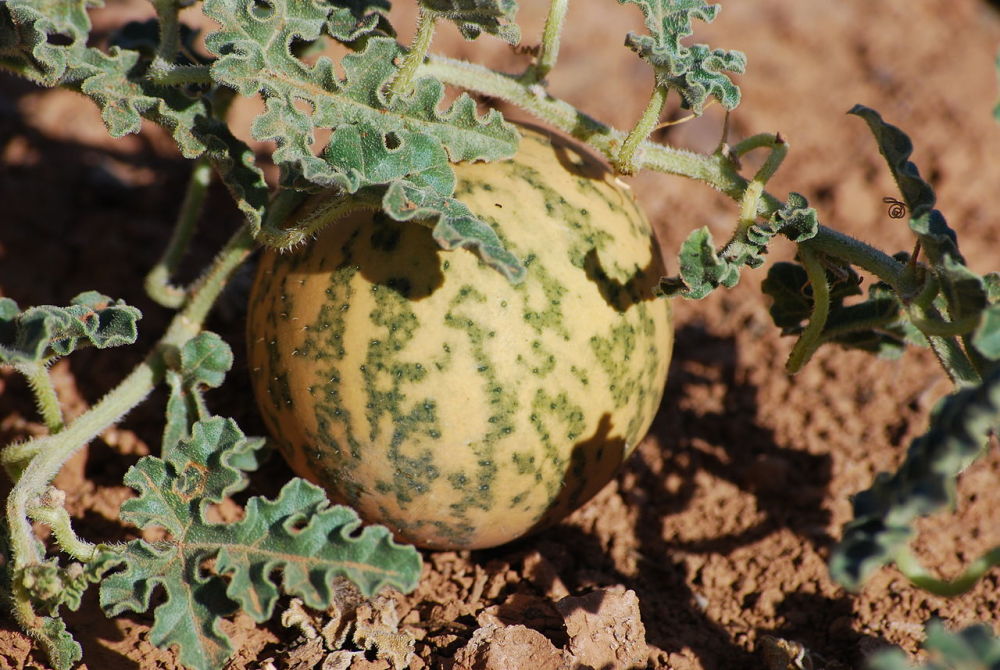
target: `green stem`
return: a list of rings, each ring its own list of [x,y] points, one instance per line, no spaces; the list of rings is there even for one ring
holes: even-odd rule
[[[758,170],[753,179],[754,182],[758,182],[765,184],[772,178],[777,171],[787,155],[789,148],[788,144],[782,140],[777,136],[771,136],[771,143],[766,145],[770,152],[764,162]]]
[[[180,37],[179,6],[175,0],[151,0],[158,18],[159,32],[159,44],[157,50],[157,57],[162,59],[168,63],[173,63],[180,48]]]
[[[764,147],[769,148],[774,148],[777,143],[777,139],[776,135],[769,133],[760,133],[749,137],[730,147],[729,151],[731,155],[739,157],[755,149]]]
[[[435,31],[437,17],[436,13],[421,6],[417,20],[417,30],[408,52],[396,76],[390,84],[389,97],[405,96],[410,92],[415,74],[427,56]]]
[[[1000,565],[1000,547],[994,547],[967,567],[961,575],[953,580],[945,580],[934,577],[919,561],[908,548],[904,548],[894,556],[895,563],[900,572],[916,586],[935,595],[950,597],[959,595],[971,589],[986,572],[994,566]]]
[[[812,356],[822,342],[822,336],[830,311],[830,290],[825,269],[816,254],[808,246],[803,245],[799,246],[799,259],[804,267],[812,290],[813,302],[813,310],[808,324],[796,342],[786,364],[787,371],[792,374],[797,373]]]
[[[195,285],[184,309],[174,317],[163,337],[141,363],[117,386],[92,407],[57,434],[38,438],[20,446],[21,453],[35,452],[10,493],[6,509],[14,567],[19,568],[41,560],[27,516],[29,506],[50,483],[66,461],[109,426],[117,422],[136,405],[146,398],[165,373],[164,352],[178,347],[199,332],[208,313],[232,272],[249,254],[253,247],[253,241],[247,226],[242,226],[219,254],[210,268]]]
[[[434,77],[447,84],[507,101],[533,114],[546,122],[588,144],[611,161],[617,156],[626,137],[625,133],[600,122],[563,101],[520,83],[517,76],[497,72],[468,62],[431,55],[421,69],[421,73]],[[725,170],[721,167],[726,161],[648,142],[641,142],[637,167],[646,167],[703,181],[718,189],[728,193],[741,193],[747,181],[738,175],[729,164]],[[781,204],[775,200],[777,209]]]
[[[25,376],[35,397],[36,405],[46,427],[50,433],[56,433],[63,429],[64,419],[60,403],[47,367],[43,362],[34,361],[27,363],[22,363],[15,366],[18,371]]]
[[[12,482],[17,482],[27,464],[41,449],[36,441],[28,441],[30,442],[16,443],[5,446],[0,454],[0,464],[2,464]]]
[[[205,155],[196,160],[188,183],[187,188],[173,232],[164,253],[145,279],[145,288],[150,297],[160,305],[171,308],[180,308],[187,296],[187,290],[170,284],[170,277],[176,271],[194,233],[212,175],[212,166]]]
[[[837,231],[821,225],[813,238],[801,243],[799,247],[808,246],[829,256],[859,267],[871,273],[890,285],[898,294],[904,286],[905,264],[879,250],[851,237]]]
[[[287,190],[278,195],[270,209],[257,241],[267,247],[282,251],[288,250],[302,244],[332,222],[358,211],[378,211],[381,207],[381,198],[374,192],[360,191],[354,194],[335,196],[321,194],[303,202],[302,193],[295,191]],[[287,195],[279,204],[277,199]]]
[[[611,161],[616,157],[625,138],[625,133],[608,126],[581,112],[566,102],[531,90],[519,82],[516,76],[497,72],[468,62],[430,55],[420,71],[453,86],[508,101],[591,146]],[[737,172],[731,160],[721,154],[703,155],[646,141],[641,143],[635,166],[695,179],[709,185],[736,200],[740,200],[749,182]],[[903,284],[904,265],[891,256],[862,242],[821,225],[816,236],[804,243],[829,256],[846,261],[872,273],[898,290]],[[766,219],[784,206],[782,201],[765,192],[760,197],[758,215]],[[753,141],[766,145],[762,137]]]
[[[914,325],[927,336],[953,337],[967,334],[971,332],[978,326],[981,319],[981,315],[971,315],[954,322],[945,321],[940,319],[926,316],[918,309],[911,309],[909,316]]]
[[[924,334],[928,341],[930,347],[954,384],[960,387],[964,386],[975,385],[981,382],[981,376],[972,363],[954,336],[947,334],[947,329],[940,326],[949,325],[942,320],[936,310],[932,308],[926,310],[916,304],[910,304],[908,311],[908,315],[911,320]]]
[[[638,169],[636,158],[636,153],[642,143],[644,143],[659,121],[669,91],[666,87],[657,85],[654,89],[649,102],[642,115],[624,141],[614,163],[617,170],[624,175],[634,174]]]
[[[570,0],[551,0],[544,28],[538,56],[534,64],[521,75],[520,80],[527,85],[532,85],[542,83],[554,67],[558,57],[562,29]]]
[[[53,488],[45,497],[44,505],[29,509],[28,513],[30,517],[49,526],[60,548],[75,559],[85,562],[92,561],[98,546],[78,537],[72,527],[70,515],[63,505],[65,500],[65,495],[62,491]]]

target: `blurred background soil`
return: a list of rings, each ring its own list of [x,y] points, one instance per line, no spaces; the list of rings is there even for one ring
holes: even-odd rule
[[[824,350],[794,379],[782,369],[791,345],[770,323],[759,270],[746,272],[739,287],[698,302],[677,302],[677,342],[665,401],[647,440],[613,483],[562,525],[541,535],[490,551],[425,553],[425,575],[415,593],[390,597],[401,631],[417,640],[412,667],[544,667],[558,657],[582,667],[719,668],[785,667],[774,651],[807,649],[814,668],[859,668],[869,654],[892,643],[919,657],[924,622],[936,616],[957,628],[981,619],[997,627],[1000,574],[994,569],[968,594],[948,600],[916,590],[891,569],[881,570],[859,594],[848,594],[829,579],[825,560],[850,514],[849,495],[868,486],[874,473],[894,467],[949,383],[928,352],[911,352],[894,362],[836,349]],[[819,209],[822,222],[893,252],[913,247],[904,222],[890,218],[882,197],[898,195],[864,123],[844,114],[855,102],[873,107],[915,139],[914,159],[933,186],[970,266],[980,274],[997,269],[1000,231],[996,213],[1000,128],[990,116],[998,95],[993,61],[1000,41],[1000,20],[988,4],[971,0],[841,0],[727,2],[713,25],[697,24],[695,40],[748,55],[742,104],[729,120],[731,143],[754,133],[780,131],[792,150],[767,190],[781,198],[797,190]],[[141,282],[166,242],[186,179],[186,166],[165,133],[150,126],[140,135],[111,140],[91,103],[70,91],[46,91],[0,75],[0,294],[28,305],[61,304],[89,288],[124,299],[144,311],[139,344],[116,352],[79,352],[53,369],[71,416],[93,403],[139,360],[171,315],[145,298]],[[595,0],[576,0],[571,7],[559,62],[549,89],[589,114],[620,128],[630,127],[648,100],[651,72],[621,45],[626,31],[643,29],[639,7]],[[137,533],[117,520],[117,507],[131,492],[120,483],[127,466],[158,447],[163,393],[158,393],[69,464],[58,479],[82,535],[93,540],[127,540]],[[922,522],[916,546],[926,564],[948,576],[1000,541],[1000,462],[995,445],[989,455],[962,476],[956,511]],[[707,225],[721,241],[736,221],[737,206],[703,186],[665,175],[645,174],[630,180],[660,234],[669,268],[689,230]],[[91,596],[69,620],[91,670],[179,667],[171,654],[151,647],[147,614],[106,620]],[[209,395],[214,412],[235,417],[248,434],[261,434],[243,367],[242,320],[247,274],[240,276],[209,325],[232,343],[238,359],[226,387]],[[301,630],[239,617],[227,629],[241,650],[231,668],[318,667],[324,658],[306,655]],[[183,276],[191,278],[239,222],[226,193],[215,188]],[[15,374],[0,374],[0,437],[4,443],[40,432],[26,386]],[[468,44],[446,25],[437,36],[434,50],[511,70],[524,66],[526,58],[490,37]],[[709,152],[719,142],[723,115],[715,106],[701,118],[660,131],[658,139],[692,150]],[[0,668],[48,667],[10,620],[0,618]],[[148,2],[110,0],[93,15],[100,36],[122,21],[152,15]],[[519,18],[526,44],[537,43],[546,3],[524,0]],[[371,652],[327,661],[324,667],[387,668],[391,658]],[[273,461],[251,492],[273,495],[289,473]],[[595,631],[613,622],[630,628],[615,639],[579,633],[582,611]],[[400,0],[392,13],[404,41],[412,34],[412,6]],[[245,137],[253,109],[235,109]],[[778,243],[773,259],[788,259],[793,249]]]

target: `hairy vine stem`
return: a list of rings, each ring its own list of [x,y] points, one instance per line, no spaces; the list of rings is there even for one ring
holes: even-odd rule
[[[16,366],[17,370],[25,376],[35,397],[36,405],[46,427],[50,433],[60,432],[64,425],[64,418],[61,406],[45,362],[26,362]]]
[[[799,246],[799,259],[805,269],[812,290],[813,308],[808,324],[795,344],[786,364],[787,371],[792,374],[797,373],[810,358],[822,342],[822,335],[830,312],[830,288],[825,269],[818,256],[808,245]]]
[[[115,388],[103,397],[100,401],[58,433],[34,439],[17,446],[16,455],[28,460],[10,494],[6,509],[15,569],[42,561],[28,518],[30,509],[68,459],[105,429],[119,420],[146,397],[163,377],[166,369],[164,355],[166,351],[178,348],[198,333],[208,313],[232,272],[244,261],[254,246],[248,226],[244,225],[232,236],[209,269],[194,286],[185,308],[173,318],[165,334],[141,363]]]
[[[181,208],[170,239],[164,253],[145,278],[145,288],[150,297],[163,306],[171,308],[180,308],[187,296],[186,289],[172,285],[170,281],[171,276],[176,270],[196,229],[198,219],[212,177],[212,168],[207,156],[202,156],[195,161]]]
[[[428,53],[436,29],[437,14],[420,5],[417,21],[417,30],[408,52],[396,76],[389,85],[389,97],[404,96],[409,93],[415,75]]]
[[[558,57],[562,29],[568,7],[568,0],[551,0],[536,61],[521,75],[520,80],[527,85],[539,84],[543,82],[554,67]]]
[[[467,62],[434,55],[430,55],[420,71],[457,87],[502,99],[520,107],[596,149],[610,161],[614,161],[626,137],[625,133],[604,124],[578,110],[567,102],[553,97],[538,86],[526,86],[515,76],[498,72]],[[720,152],[705,155],[642,140],[636,155],[635,169],[645,168],[699,180],[740,202],[750,181],[739,174],[731,158]],[[821,225],[817,235],[805,243],[824,253],[865,269],[898,290],[903,284],[905,265],[891,256],[869,245]],[[782,207],[783,202],[764,191],[758,202],[756,215],[767,219]],[[757,135],[736,145],[742,154],[753,148],[774,143],[775,136]]]
[[[626,175],[634,174],[637,170],[637,151],[641,143],[645,141],[658,123],[668,96],[669,89],[663,86],[656,86],[645,109],[640,118],[625,139],[618,154],[615,158],[614,164],[617,171]]]

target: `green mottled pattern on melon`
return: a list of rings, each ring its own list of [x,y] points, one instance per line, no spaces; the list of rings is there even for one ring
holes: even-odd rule
[[[547,140],[529,132],[516,161],[458,166],[456,194],[479,216],[493,224],[505,246],[525,262],[526,280],[514,286],[467,251],[442,252],[425,226],[394,222],[383,216],[354,216],[330,226],[308,252],[283,256],[265,253],[254,290],[248,337],[254,384],[265,420],[295,469],[327,487],[335,499],[351,504],[367,519],[388,525],[403,540],[431,547],[482,547],[501,543],[559,519],[601,489],[640,440],[658,407],[671,346],[669,303],[652,299],[652,287],[663,273],[652,232],[628,193],[608,179],[601,166],[560,145],[554,156]]]

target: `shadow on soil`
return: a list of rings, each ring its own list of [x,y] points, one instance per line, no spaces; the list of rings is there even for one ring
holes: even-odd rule
[[[595,535],[574,526],[560,525],[535,538],[512,545],[502,555],[513,563],[519,558],[514,552],[539,551],[574,595],[594,585],[622,584],[638,593],[647,642],[671,654],[688,648],[704,667],[760,667],[762,660],[708,615],[704,596],[698,593],[701,576],[690,567],[686,556],[725,555],[783,529],[793,532],[805,544],[821,551],[833,542],[825,531],[829,516],[822,503],[831,479],[831,458],[778,445],[772,432],[758,423],[757,388],[737,377],[737,345],[734,339],[715,336],[699,326],[679,328],[664,403],[651,430],[663,451],[636,455],[625,466],[637,479],[634,489],[621,492],[640,511],[634,531],[638,544],[637,574],[625,575],[616,568],[611,549]],[[688,509],[699,490],[699,473],[728,482],[755,496],[760,522],[734,533],[686,541],[672,538],[664,530],[664,520]],[[828,633],[835,619],[851,614],[849,597],[834,600],[792,591],[773,607],[785,626],[757,633],[797,639],[816,652],[857,646],[843,636],[857,636],[847,627],[838,634]],[[680,401],[706,386],[714,388],[714,410],[684,409]],[[473,560],[485,564],[499,556],[499,551],[473,552]],[[741,607],[753,609],[757,598],[748,597]],[[667,481],[682,483],[668,490]]]

